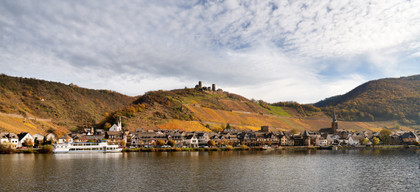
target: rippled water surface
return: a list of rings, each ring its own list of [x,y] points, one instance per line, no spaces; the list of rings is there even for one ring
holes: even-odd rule
[[[351,151],[314,151],[290,152],[282,151],[260,152],[194,152],[150,153],[92,154],[22,154],[0,155],[0,191],[420,191],[420,150],[375,150]]]

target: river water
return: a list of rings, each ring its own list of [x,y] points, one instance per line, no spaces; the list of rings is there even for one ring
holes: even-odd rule
[[[159,191],[420,191],[420,150],[371,150],[319,151],[278,151],[244,152],[239,151],[223,152],[167,152],[145,153],[91,154],[22,154],[0,155],[0,191],[150,191],[154,192]]]

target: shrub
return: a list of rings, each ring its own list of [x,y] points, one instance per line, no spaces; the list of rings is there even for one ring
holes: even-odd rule
[[[218,151],[220,149],[216,148],[205,148],[205,151]]]
[[[177,143],[173,140],[169,140],[168,143],[171,147],[174,147],[176,144]]]
[[[0,144],[0,154],[10,154],[15,152],[15,148],[14,150],[10,145],[6,145]]]
[[[41,150],[38,151],[41,153],[52,153],[53,151],[53,146],[51,145],[44,145]]]
[[[245,145],[241,145],[240,148],[240,150],[249,150],[249,147]]]
[[[233,147],[231,145],[227,145],[225,149],[225,150],[229,151],[233,150]]]
[[[164,145],[165,145],[165,141],[161,140],[157,140],[156,143],[156,145],[160,147]]]
[[[141,148],[141,151],[144,152],[155,152],[155,148],[151,147],[153,148]]]
[[[33,153],[34,152],[33,149],[29,148],[21,151],[24,153]]]

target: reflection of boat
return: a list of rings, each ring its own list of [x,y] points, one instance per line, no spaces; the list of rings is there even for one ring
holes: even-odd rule
[[[109,145],[105,142],[96,143],[90,142],[77,143],[79,142],[75,143],[70,143],[54,144],[54,147],[53,152],[56,153],[98,153],[102,152],[105,153],[120,152],[123,150],[117,145]]]

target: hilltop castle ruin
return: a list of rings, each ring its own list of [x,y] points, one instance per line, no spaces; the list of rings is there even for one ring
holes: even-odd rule
[[[216,91],[216,84],[212,84],[212,86],[211,87],[207,87],[203,86],[203,85],[202,81],[199,81],[197,85],[196,84],[195,89],[199,90],[208,91],[219,92],[223,92],[223,90],[221,89],[217,89]]]

